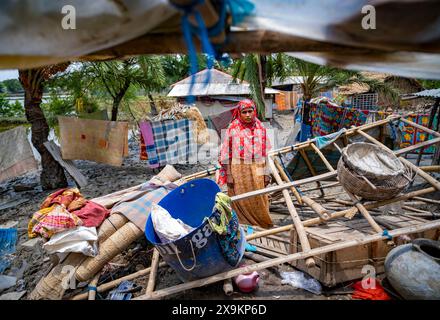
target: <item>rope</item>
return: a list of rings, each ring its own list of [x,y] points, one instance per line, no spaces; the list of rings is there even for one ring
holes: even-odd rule
[[[188,271],[192,271],[195,267],[197,262],[196,263],[196,258],[193,246],[192,241],[190,241],[191,249],[192,249],[193,259],[194,262],[192,267],[190,268],[186,268],[183,264],[178,253],[177,247],[176,246],[174,247],[175,253],[177,257],[180,264],[184,270]]]

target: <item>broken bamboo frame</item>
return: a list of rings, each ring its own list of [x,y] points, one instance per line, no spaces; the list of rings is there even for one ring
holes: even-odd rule
[[[300,241],[302,247],[305,252],[311,251],[311,248],[305,231],[303,225],[291,199],[288,190],[284,188],[283,194],[286,204],[291,216]],[[271,157],[268,157],[268,164],[277,183],[278,184],[282,184],[283,182],[281,178],[276,169]],[[309,257],[306,261],[306,265],[308,268],[312,268],[315,266],[315,262],[313,258]]]
[[[438,181],[434,178],[409,161],[402,157],[399,157],[399,160],[405,165],[411,169],[415,172],[426,181],[438,190],[440,191],[440,182]],[[358,129],[358,133],[365,137],[367,139],[371,142],[384,150],[393,152],[393,151],[368,134]]]
[[[414,171],[422,178],[434,187],[439,191],[440,191],[440,182],[438,181],[430,175],[419,168],[409,161],[402,157],[399,157],[400,161],[402,162],[409,167]]]
[[[302,205],[303,202],[309,206],[312,210],[325,220],[328,220],[329,218],[327,210],[318,203],[313,200],[309,197],[304,195],[300,195],[298,191],[297,191],[295,187],[291,187],[290,189],[295,196],[299,204]],[[278,170],[278,172],[283,180],[286,182],[290,182],[289,178],[285,172],[283,167],[278,163],[277,159],[273,159],[275,165]]]
[[[378,201],[364,204],[364,207],[368,210],[376,208],[387,205],[393,203],[406,200],[414,197],[428,194],[437,191],[433,186],[428,188],[415,191],[387,200]],[[295,226],[292,224],[288,225],[263,231],[254,233],[246,237],[246,240],[250,241],[251,240],[269,235],[287,231],[289,231]],[[343,217],[347,214],[353,212],[357,212],[358,208],[352,208],[336,212],[330,214],[330,219],[338,218]],[[308,227],[319,224],[323,222],[320,218],[314,218],[303,221],[303,226]]]
[[[303,149],[300,149],[299,152],[305,163],[310,172],[313,176],[317,176],[317,173],[312,164],[306,153]],[[325,193],[322,187],[321,188],[321,183],[318,181],[316,182],[318,186],[322,196],[325,196]]]
[[[440,204],[440,200],[431,199],[427,198],[419,197],[415,197],[412,199],[417,200],[427,203],[436,204]]]
[[[373,229],[377,232],[382,233],[383,229],[379,226],[371,216],[366,208],[359,201],[356,196],[347,190],[345,190],[345,191],[353,202],[353,203],[368,222]],[[330,172],[334,172],[335,170],[322,153],[317,146],[316,146],[312,143],[311,145],[314,150],[325,164],[327,168]],[[349,214],[344,217],[351,218],[352,218],[351,214]]]
[[[216,282],[237,276],[241,274],[253,272],[298,260],[327,253],[360,245],[362,245],[387,239],[388,237],[384,236],[381,234],[375,234],[356,239],[336,243],[313,249],[307,252],[300,252],[273,259],[263,262],[225,272],[202,279],[180,284],[172,287],[156,291],[150,296],[144,295],[136,298],[132,300],[158,299],[187,290],[208,285]],[[440,221],[433,221],[417,225],[396,229],[389,232],[389,237],[397,237],[403,235],[411,234],[433,229],[440,227]]]

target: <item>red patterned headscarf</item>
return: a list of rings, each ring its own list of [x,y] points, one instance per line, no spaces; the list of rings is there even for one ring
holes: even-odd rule
[[[256,113],[256,108],[255,104],[252,100],[248,99],[244,99],[244,100],[239,101],[237,106],[234,110],[233,117],[233,119],[231,120],[240,119],[240,114],[243,110],[250,108],[251,108],[254,110],[254,114],[251,125],[253,125],[256,121],[257,120]],[[250,125],[245,123],[244,123],[240,120],[240,122],[248,126]]]

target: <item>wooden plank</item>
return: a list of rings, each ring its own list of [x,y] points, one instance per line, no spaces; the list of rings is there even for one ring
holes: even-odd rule
[[[261,270],[280,265],[284,263],[288,263],[293,261],[343,249],[357,246],[387,239],[388,238],[379,234],[366,236],[362,239],[350,240],[328,245],[313,249],[307,252],[301,252],[288,255],[283,257],[272,259],[271,260],[239,268],[211,276],[206,278],[180,284],[173,287],[163,289],[154,292],[151,296],[145,295],[134,298],[134,300],[158,299],[187,290],[207,285],[243,274]],[[424,224],[393,230],[388,233],[392,237],[396,237],[409,234],[426,231],[440,227],[440,221],[432,221]]]
[[[72,160],[66,160],[62,159],[60,147],[52,141],[47,141],[43,144],[52,156],[69,174],[74,180],[80,189],[88,184],[87,178],[77,169]]]

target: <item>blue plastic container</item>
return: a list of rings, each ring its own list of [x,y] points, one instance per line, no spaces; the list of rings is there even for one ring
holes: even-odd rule
[[[206,217],[211,217],[215,201],[216,194],[221,191],[217,184],[213,181],[208,179],[197,179],[181,186],[172,191],[158,203],[162,207],[168,211],[173,218],[178,218],[188,225],[195,228],[192,232],[185,236],[172,242],[162,243],[154,231],[153,223],[150,215],[147,221],[145,231],[146,238],[158,249],[162,257],[176,272],[179,277],[182,281],[189,281],[206,277],[229,270],[233,268],[224,258],[217,238],[217,234],[213,232],[208,222],[203,220]],[[241,235],[239,248],[241,248],[240,252],[244,252],[245,236],[241,229]]]

